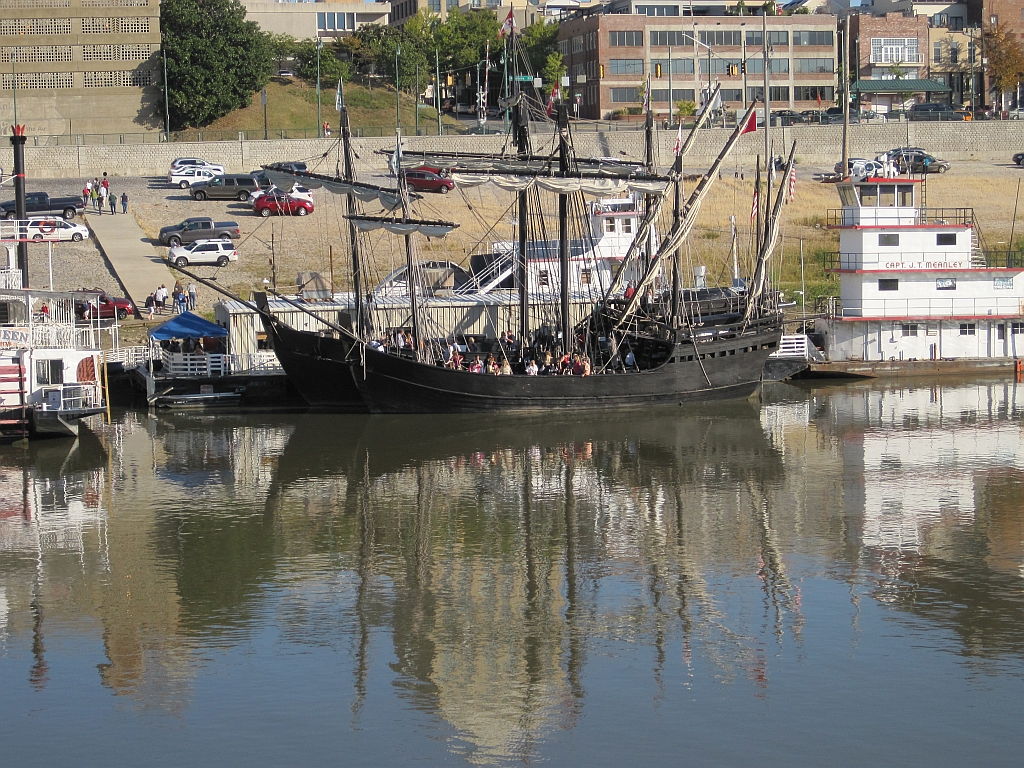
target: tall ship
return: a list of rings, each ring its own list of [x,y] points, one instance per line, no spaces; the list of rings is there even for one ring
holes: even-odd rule
[[[300,393],[314,407],[387,413],[461,413],[643,406],[746,397],[758,387],[766,358],[779,346],[783,320],[777,292],[770,286],[768,262],[776,247],[784,186],[793,168],[792,150],[773,207],[770,184],[763,195],[765,216],[751,275],[720,287],[706,285],[705,270],[686,268],[682,251],[706,196],[741,134],[754,130],[754,104],[747,109],[713,165],[686,196],[683,189],[682,159],[710,110],[697,121],[685,143],[680,132],[675,161],[668,174],[658,174],[653,161],[653,118],[648,110],[646,161],[629,163],[576,157],[566,104],[555,105],[553,152],[544,155],[531,151],[530,101],[520,92],[509,98],[511,152],[504,156],[420,155],[412,163],[449,169],[455,186],[496,185],[515,194],[516,241],[495,243],[469,281],[483,288],[481,273],[508,293],[505,333],[469,334],[455,315],[430,314],[428,308],[440,290],[456,291],[454,282],[437,281],[437,263],[418,258],[418,237],[442,238],[458,224],[415,217],[399,140],[396,149],[397,190],[384,190],[354,181],[346,113],[341,112],[346,174],[335,179],[272,164],[265,170],[279,186],[297,181],[347,195],[355,304],[350,315],[335,322],[318,316],[314,328],[295,328],[273,316],[265,294],[256,294],[256,305],[278,359]],[[375,327],[377,292],[365,293],[363,255],[358,233],[383,229],[404,241],[406,264],[400,279],[401,314],[386,327]],[[595,236],[595,217],[609,234],[630,226],[629,248],[621,256]],[[378,215],[361,212],[358,201],[380,201],[386,210]]]

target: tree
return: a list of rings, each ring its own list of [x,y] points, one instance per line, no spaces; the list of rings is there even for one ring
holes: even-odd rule
[[[993,90],[1004,93],[1016,90],[1017,86],[1024,78],[1024,50],[1016,36],[1009,32],[1003,24],[987,27],[984,33],[988,63],[987,72]]]
[[[567,71],[562,58],[561,54],[556,51],[548,55],[544,66],[542,70],[542,76],[545,94],[549,96],[555,85],[560,83],[561,79]]]
[[[249,104],[254,93],[264,87],[272,74],[274,56],[268,36],[253,22],[245,20],[245,9],[235,0],[162,0],[160,8],[163,45],[167,63],[167,90],[171,130],[205,126],[229,112]]]
[[[329,45],[323,47],[320,52],[320,80],[321,86],[335,86],[340,76],[349,79],[351,72],[351,65],[338,59],[336,46]],[[315,84],[317,75],[317,55],[315,41],[308,40],[297,43],[294,56],[299,77]]]
[[[549,55],[557,50],[557,41],[559,29],[559,24],[549,24],[538,21],[526,27],[522,32],[521,45],[525,51],[530,64],[532,73],[539,73],[544,69]]]

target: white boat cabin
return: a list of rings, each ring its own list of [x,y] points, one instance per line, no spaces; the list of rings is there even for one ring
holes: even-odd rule
[[[839,231],[839,252],[832,254],[829,269],[840,276],[840,298],[829,309],[828,317],[817,325],[824,331],[826,353],[831,360],[867,360],[1013,357],[1024,352],[1024,253],[982,251],[972,208],[926,208],[919,205],[923,182],[911,179],[868,178],[858,181],[843,181],[836,185],[843,208],[829,211],[828,226]]]

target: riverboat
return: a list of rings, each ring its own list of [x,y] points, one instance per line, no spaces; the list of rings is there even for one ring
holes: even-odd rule
[[[984,248],[973,208],[928,208],[922,204],[925,181],[912,178],[868,178],[841,181],[836,186],[843,207],[828,211],[827,226],[839,232],[839,251],[829,255],[828,269],[840,277],[840,296],[829,300],[825,317],[815,323],[829,361],[933,361],[1014,358],[1024,353],[1024,315],[1024,253],[996,252]]]

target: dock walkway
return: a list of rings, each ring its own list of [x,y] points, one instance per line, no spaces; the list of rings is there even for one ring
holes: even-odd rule
[[[85,219],[96,238],[98,245],[114,270],[119,281],[136,308],[137,313],[143,313],[146,298],[162,284],[173,284],[173,278],[164,260],[143,232],[130,212],[126,215],[119,213],[115,215],[86,212]]]

